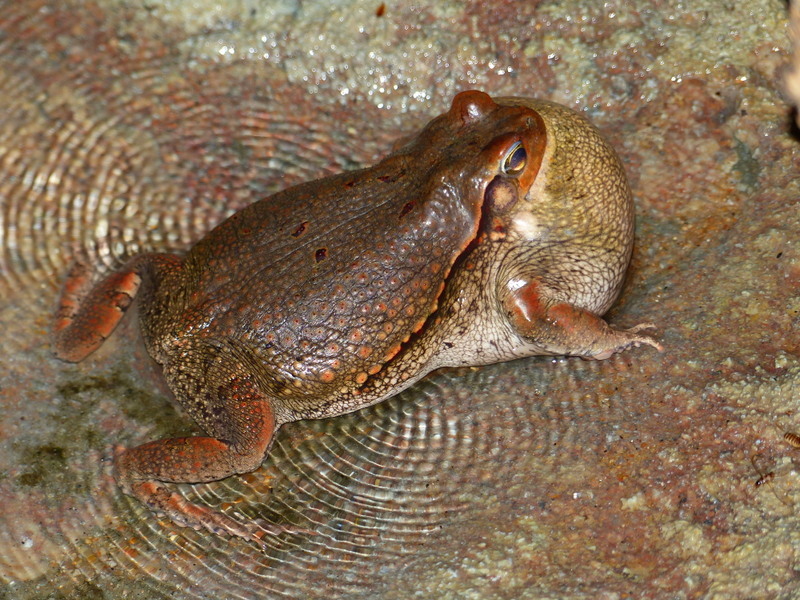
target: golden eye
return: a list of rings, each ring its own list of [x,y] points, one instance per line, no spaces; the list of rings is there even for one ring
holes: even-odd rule
[[[527,161],[527,154],[522,142],[516,142],[508,152],[502,162],[502,171],[507,175],[517,175],[522,172],[526,165]]]

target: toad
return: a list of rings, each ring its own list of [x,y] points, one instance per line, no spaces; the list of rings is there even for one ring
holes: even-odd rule
[[[261,465],[280,425],[297,420],[331,417],[364,408],[397,394],[433,370],[449,366],[476,366],[536,355],[570,355],[601,360],[633,345],[660,345],[639,326],[626,330],[613,328],[601,318],[619,294],[633,245],[633,204],[625,173],[615,153],[583,116],[552,102],[514,97],[492,98],[481,91],[467,91],[456,95],[449,110],[431,121],[417,136],[372,167],[298,185],[251,204],[224,221],[184,254],[142,253],[95,284],[91,266],[76,262],[66,279],[54,324],[53,343],[56,357],[77,363],[104,343],[136,296],[144,342],[178,401],[206,435],[156,440],[116,452],[115,477],[122,490],[178,524],[258,541],[287,529],[243,523],[225,513],[190,503],[167,484],[207,482],[253,471]]]

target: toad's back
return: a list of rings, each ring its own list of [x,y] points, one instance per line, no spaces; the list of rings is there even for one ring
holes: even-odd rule
[[[325,396],[330,390],[358,386],[382,368],[432,313],[450,267],[474,237],[478,228],[482,196],[468,192],[474,180],[487,177],[480,165],[460,166],[463,139],[456,143],[448,133],[453,124],[449,118],[433,121],[414,143],[369,169],[347,173],[295,187],[242,209],[217,227],[187,254],[182,267],[155,287],[144,324],[145,335],[156,359],[163,363],[190,342],[233,345],[252,355],[260,373],[267,376],[269,386],[294,395]],[[438,146],[437,153],[424,150],[432,145]]]

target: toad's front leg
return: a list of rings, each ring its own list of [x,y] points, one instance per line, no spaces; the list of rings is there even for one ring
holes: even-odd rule
[[[604,359],[631,346],[649,345],[661,351],[662,347],[653,337],[639,333],[643,329],[651,328],[651,324],[641,324],[629,330],[615,330],[600,317],[590,312],[553,299],[547,288],[536,281],[529,281],[524,285],[507,293],[503,301],[507,313],[517,333],[526,340],[552,354],[581,356],[585,358]]]

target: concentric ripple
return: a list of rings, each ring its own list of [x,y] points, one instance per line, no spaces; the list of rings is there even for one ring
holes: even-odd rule
[[[111,56],[87,53],[84,62],[68,70],[44,60],[23,71],[15,66],[24,42],[8,34],[0,47],[7,65],[0,77],[0,96],[5,100],[0,123],[0,195],[3,199],[0,227],[0,276],[9,289],[30,289],[36,282],[63,271],[77,250],[86,252],[89,259],[108,266],[144,249],[184,248],[226,215],[265,194],[293,183],[354,166],[375,152],[368,142],[352,153],[331,154],[332,118],[311,103],[293,103],[290,115],[282,109],[293,100],[290,90],[273,89],[269,94],[253,85],[243,88],[242,79],[253,76],[257,67],[245,64],[224,69],[212,64],[201,73],[177,73],[171,49],[149,42],[154,47],[138,49],[141,55],[115,57],[123,62],[111,64]],[[47,26],[57,27],[49,36],[55,40],[68,38],[79,16],[64,14],[45,24],[34,9],[3,20],[16,25],[21,37],[36,35]],[[86,46],[107,44],[111,32],[98,29],[94,39],[80,40]],[[49,56],[65,50],[54,41]],[[14,10],[14,5],[5,7],[6,16]],[[80,55],[81,50],[73,46],[69,50]]]

